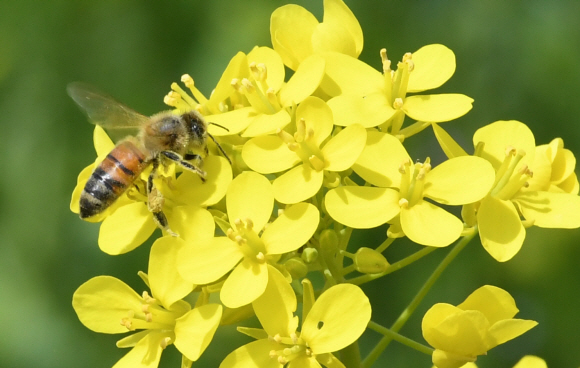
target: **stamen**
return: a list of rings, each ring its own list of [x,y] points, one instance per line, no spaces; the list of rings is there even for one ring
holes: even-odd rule
[[[391,62],[387,57],[387,52],[386,48],[384,48],[380,50],[380,55],[382,63],[383,71],[384,74],[388,74],[391,72],[390,65],[391,67]]]
[[[171,338],[169,337],[164,337],[160,342],[160,346],[164,349],[171,344]]]
[[[192,77],[188,74],[184,74],[181,78],[181,82],[184,83],[185,86],[191,89],[192,88],[194,87],[194,81]]]
[[[266,259],[264,254],[262,252],[258,252],[258,254],[256,256],[256,260],[260,263],[264,263]]]
[[[401,98],[396,98],[393,104],[394,109],[398,110],[402,108],[404,103],[403,99]]]
[[[246,88],[247,93],[254,93],[256,90],[255,86],[252,83],[249,79],[245,78],[243,78],[241,84],[242,82],[242,86]]]
[[[408,208],[409,204],[409,201],[405,198],[401,198],[398,203],[401,208]]]
[[[314,169],[319,172],[323,170],[325,165],[323,161],[318,157],[314,155],[312,155],[309,157],[309,161]]]
[[[253,222],[250,218],[246,218],[245,223],[246,223],[246,227],[248,230],[252,230],[253,226],[254,226]]]
[[[305,133],[306,129],[305,120],[304,118],[300,118],[300,119],[297,123],[297,131],[294,135],[294,138],[296,142],[301,143],[304,141],[305,137]]]

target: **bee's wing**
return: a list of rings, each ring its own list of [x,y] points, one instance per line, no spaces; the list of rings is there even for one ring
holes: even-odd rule
[[[139,127],[148,122],[149,118],[139,113],[117,101],[113,98],[99,91],[93,86],[80,82],[72,82],[67,87],[67,91],[70,96],[85,112],[92,123],[97,124],[107,129],[134,129]]]

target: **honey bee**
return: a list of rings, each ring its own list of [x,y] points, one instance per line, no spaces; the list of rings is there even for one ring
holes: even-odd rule
[[[221,146],[207,130],[208,124],[198,112],[193,110],[179,115],[171,112],[162,112],[150,117],[140,114],[87,84],[75,82],[68,85],[67,90],[72,99],[85,111],[91,121],[109,130],[133,129],[137,134],[125,136],[95,169],[86,184],[80,198],[80,217],[84,219],[101,213],[115,202],[136,180],[148,166],[152,164],[152,169],[147,181],[148,208],[157,226],[174,236],[178,235],[171,231],[167,219],[162,210],[163,198],[161,194],[154,186],[153,182],[160,164],[174,162],[183,168],[196,174],[205,182],[206,172],[202,170],[203,158],[208,155],[207,136],[211,138],[225,157],[231,161]],[[210,123],[226,129],[218,124]],[[192,159],[195,164],[187,161]]]

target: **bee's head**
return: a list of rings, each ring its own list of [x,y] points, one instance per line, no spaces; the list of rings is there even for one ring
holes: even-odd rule
[[[202,146],[206,140],[207,136],[207,124],[201,115],[196,111],[191,111],[186,113],[181,116],[185,123],[186,129],[192,144]]]

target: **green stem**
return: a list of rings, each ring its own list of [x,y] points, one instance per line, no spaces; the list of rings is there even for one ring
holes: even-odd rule
[[[476,231],[462,238],[446,256],[437,267],[418,292],[405,310],[401,314],[389,330],[396,333],[403,327],[438,278],[451,262],[459,253],[471,240],[479,232]],[[377,360],[380,355],[393,339],[391,336],[384,336],[364,360],[362,364],[362,368],[368,368]]]
[[[393,242],[396,239],[394,238],[387,238],[384,242],[375,249],[377,252],[381,253],[387,249]]]
[[[372,321],[370,321],[368,325],[369,328],[383,335],[401,343],[412,348],[428,355],[432,355],[434,349],[430,347],[417,342],[391,330]]]
[[[361,362],[359,346],[357,341],[354,342],[340,351],[340,355],[341,361],[347,368],[360,368]]]
[[[400,269],[408,265],[409,265],[439,248],[431,247],[425,247],[419,251],[401,260],[390,265],[384,272],[375,274],[368,274],[353,278],[350,279],[346,282],[356,285],[361,285],[367,282],[377,279]]]

